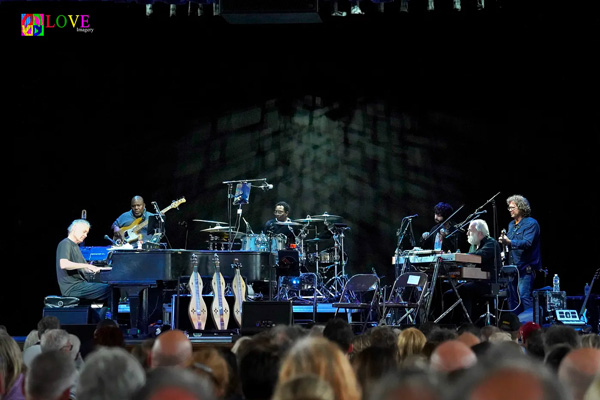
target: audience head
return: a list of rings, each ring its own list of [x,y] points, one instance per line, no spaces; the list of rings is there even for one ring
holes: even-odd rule
[[[30,366],[27,370],[25,382],[25,392],[27,400],[51,400],[68,399],[72,388],[77,380],[77,372],[74,361],[70,353],[58,350],[49,350],[41,353],[33,359]]]
[[[212,383],[208,378],[204,377],[189,369],[175,366],[163,367],[165,366],[159,366],[148,371],[145,384],[132,398],[132,400],[170,400],[174,399],[181,400],[216,400]]]
[[[559,366],[563,359],[572,349],[572,347],[566,344],[558,343],[545,350],[544,363],[548,368],[557,373]]]
[[[503,312],[500,318],[498,326],[501,330],[510,333],[512,340],[516,340],[518,336],[521,325],[519,318],[515,313],[511,312]]]
[[[16,341],[5,331],[0,331],[0,358],[4,367],[4,373],[1,381],[3,390],[7,393],[16,385],[21,375],[24,371],[24,366],[22,356],[22,352]]]
[[[422,369],[414,369],[410,368],[400,370],[392,371],[381,378],[366,395],[365,399],[370,400],[440,400],[443,398],[442,393],[442,383],[438,374]]]
[[[391,326],[385,325],[381,325],[373,327],[369,330],[369,334],[371,338],[371,346],[383,347],[393,352],[397,353],[397,349],[398,334]]]
[[[93,340],[94,346],[119,347],[125,347],[125,340],[124,335],[120,327],[112,325],[105,325],[97,328],[94,332]]]
[[[327,321],[323,330],[323,336],[337,344],[344,353],[351,353],[353,341],[355,335],[351,326],[347,321],[341,318],[334,318]]]
[[[409,327],[402,330],[397,337],[397,341],[398,353],[401,360],[405,359],[409,357],[417,355],[421,355],[427,339],[424,333],[420,330],[413,327]]]
[[[28,334],[23,344],[23,350],[25,350],[30,347],[38,343],[40,339],[39,334],[37,329],[32,329]]]
[[[238,372],[241,386],[241,390],[246,400],[253,400],[269,399],[272,395],[277,382],[281,358],[281,352],[280,348],[263,336],[256,336],[251,340],[245,342],[236,355],[238,363]]]
[[[271,400],[336,400],[335,393],[331,385],[325,379],[313,374],[306,374],[304,375],[300,375],[276,386]]]
[[[589,334],[584,334],[580,339],[580,346],[583,347],[600,348],[600,335],[599,335],[595,333],[587,333]]]
[[[582,400],[588,388],[592,383],[595,377],[600,374],[600,349],[592,348],[581,348],[572,350],[565,355],[560,363],[558,370],[558,379],[565,385],[572,395],[574,400]]]
[[[146,377],[144,369],[136,358],[125,349],[120,347],[100,347],[92,352],[88,355],[81,371],[77,386],[76,394],[78,400],[95,400],[128,399],[139,389],[144,385]]]
[[[481,339],[473,333],[468,331],[467,331],[458,335],[457,339],[456,340],[460,341],[466,344],[467,346],[472,347],[477,344],[481,342]]]
[[[501,331],[497,326],[493,325],[485,325],[487,326],[483,326],[480,330],[480,336],[483,342],[489,340],[490,336],[495,333]]]
[[[70,353],[73,359],[75,360],[78,356],[80,352],[81,345],[81,341],[77,335],[73,334],[69,334],[69,341],[71,345],[70,349]]]
[[[396,369],[399,367],[396,355],[388,349],[384,347],[371,346],[358,353],[350,362],[356,374],[356,377],[364,393],[369,393],[374,384],[387,373]]]
[[[69,334],[66,330],[58,328],[59,329],[47,329],[41,337],[41,351],[43,352],[57,350],[68,352],[70,353],[72,345],[71,347]]]
[[[477,361],[477,357],[471,348],[463,342],[456,340],[448,340],[439,344],[433,351],[430,358],[430,364],[432,369],[439,372],[447,374],[468,369],[475,365]]]
[[[188,367],[192,359],[193,350],[192,343],[183,331],[177,329],[173,329],[162,333],[155,338],[150,356],[150,367],[169,366],[175,366]]]
[[[564,400],[569,398],[562,385],[555,379],[555,375],[537,361],[525,356],[520,357],[507,358],[483,364],[471,370],[469,374],[466,374],[450,388],[448,400],[493,400],[516,399],[541,400]]]
[[[225,397],[227,393],[230,377],[229,370],[229,366],[226,359],[216,347],[203,347],[193,352],[192,360],[194,361],[190,365],[191,369],[208,378],[212,379],[216,397],[221,398]]]
[[[523,345],[526,345],[528,339],[532,332],[541,329],[540,325],[532,321],[529,321],[524,324],[519,328],[519,332],[518,337]]]
[[[545,329],[544,336],[544,344],[546,351],[552,347],[558,344],[564,344],[569,346],[572,348],[576,348],[580,346],[580,337],[577,331],[573,327],[566,325],[562,325],[556,324],[552,325]]]
[[[39,337],[41,338],[45,331],[49,329],[57,329],[61,328],[60,320],[55,316],[50,315],[42,317],[43,318],[38,321],[37,328]]]
[[[315,374],[329,382],[335,391],[337,400],[358,400],[362,397],[361,390],[347,356],[342,352],[338,346],[327,339],[322,337],[306,337],[297,341],[288,351],[282,363],[279,373],[279,383],[282,384],[295,377],[309,373]]]

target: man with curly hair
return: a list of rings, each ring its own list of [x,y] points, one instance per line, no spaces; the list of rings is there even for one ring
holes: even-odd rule
[[[527,199],[520,195],[511,195],[506,201],[512,220],[508,226],[508,233],[500,235],[499,242],[509,248],[509,263],[518,267],[518,281],[514,280],[508,284],[508,295],[509,308],[518,314],[533,308],[533,300],[532,291],[536,274],[542,271],[541,254],[540,227],[537,221],[531,217],[531,208]]]

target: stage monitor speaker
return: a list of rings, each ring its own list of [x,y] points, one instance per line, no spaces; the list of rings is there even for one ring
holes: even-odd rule
[[[44,307],[43,312],[43,316],[53,316],[57,317],[62,325],[78,325],[87,324],[92,322],[91,313],[91,307],[86,305],[87,306],[64,307],[60,308],[50,307]]]
[[[242,327],[241,331],[242,335],[252,335],[271,328],[278,325],[293,325],[293,305],[291,301],[258,301],[256,302],[244,302],[242,305]]]
[[[564,310],[567,306],[566,300],[567,300],[566,292],[562,291],[557,292],[549,291],[533,291],[533,297],[534,301],[533,310],[533,322],[535,322],[542,326],[554,323],[555,321],[555,317],[554,310]]]
[[[219,0],[219,7],[220,13],[227,22],[233,24],[302,24],[321,23],[322,21],[318,13],[318,0]]]

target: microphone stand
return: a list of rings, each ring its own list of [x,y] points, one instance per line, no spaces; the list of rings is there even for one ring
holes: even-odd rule
[[[164,231],[164,219],[160,209],[158,206],[157,202],[152,202],[152,203],[155,209],[156,215],[156,217],[159,222],[158,232],[162,234]]]
[[[399,269],[399,265],[401,245],[407,232],[410,228],[410,237],[411,245],[415,248],[415,240],[412,228],[412,217],[404,217],[402,221],[401,226],[397,231],[398,239],[397,246],[395,252],[395,267],[396,279],[399,275],[398,271]],[[401,271],[402,274],[405,271]]]
[[[463,230],[464,227],[474,219],[480,215],[486,212],[486,210],[482,210],[485,206],[491,202],[493,202],[496,196],[497,197],[500,193],[499,191],[482,205],[479,207],[462,222],[458,228],[445,238],[448,238],[459,230]],[[494,231],[496,229],[495,225],[494,227]]]

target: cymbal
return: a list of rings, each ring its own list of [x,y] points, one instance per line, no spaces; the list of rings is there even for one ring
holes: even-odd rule
[[[309,217],[311,218],[297,219],[292,221],[300,223],[321,222],[326,220],[321,218],[317,218]]]
[[[213,224],[226,224],[226,222],[216,221],[208,220],[198,219],[194,219],[191,221],[196,222],[201,222]]]
[[[230,227],[228,226],[215,226],[217,227],[213,227],[201,230],[203,232],[225,232],[229,231]]]
[[[314,219],[316,218],[320,218],[325,220],[328,219],[341,219],[342,217],[340,216],[328,214],[326,211],[325,213],[321,215],[315,215],[310,217]]]
[[[279,225],[297,226],[299,226],[303,224],[291,221],[288,221],[284,222],[276,221],[276,224]]]

